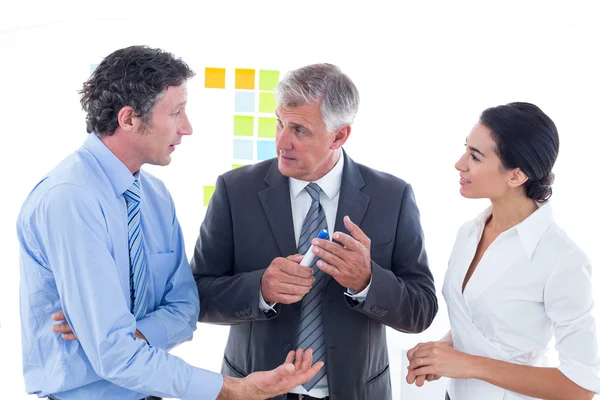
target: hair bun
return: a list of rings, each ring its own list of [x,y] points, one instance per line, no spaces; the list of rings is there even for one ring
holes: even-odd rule
[[[551,171],[548,175],[538,180],[531,180],[527,182],[527,196],[538,202],[542,203],[548,201],[552,194],[552,185],[554,181],[554,175]]]

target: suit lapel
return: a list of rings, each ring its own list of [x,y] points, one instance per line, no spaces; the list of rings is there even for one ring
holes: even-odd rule
[[[274,159],[264,180],[270,186],[258,193],[261,203],[282,256],[286,257],[297,252],[294,234],[293,222],[288,178],[283,176],[278,170],[277,159]]]
[[[349,234],[344,225],[343,217],[348,215],[353,222],[360,226],[364,217],[371,197],[360,190],[366,185],[356,164],[353,160],[348,157],[344,151],[344,169],[342,175],[342,181],[340,189],[340,195],[336,217],[335,227],[335,231],[340,231]]]
[[[366,185],[355,162],[343,152],[344,160],[344,169],[342,175],[342,180],[340,190],[339,199],[334,232],[339,231],[349,234],[348,230],[345,228],[343,220],[344,216],[348,215],[353,222],[359,226],[361,226],[371,198],[360,190]],[[326,275],[324,279],[326,279],[325,285],[327,285],[331,279],[331,275]]]

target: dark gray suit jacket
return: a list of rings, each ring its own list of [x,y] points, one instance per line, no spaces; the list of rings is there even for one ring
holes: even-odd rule
[[[345,159],[335,229],[347,233],[342,220],[346,214],[371,238],[372,282],[366,300],[359,305],[343,293],[347,290],[328,275],[323,298],[324,329],[327,352],[326,366],[331,400],[392,400],[385,325],[403,332],[421,332],[430,325],[438,309],[433,279],[428,266],[418,208],[410,185],[395,177],[356,163],[344,154]],[[288,179],[279,172],[276,158],[225,173],[217,179],[216,188],[201,227],[191,264],[201,299],[200,322],[231,325],[222,368],[224,375],[243,376],[255,371],[273,369],[283,362],[289,350],[294,349],[300,314],[299,303],[276,306],[277,313],[265,313],[258,308],[261,276],[274,258],[297,253],[294,232]]]

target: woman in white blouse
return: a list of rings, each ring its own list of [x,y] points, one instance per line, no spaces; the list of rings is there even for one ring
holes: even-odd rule
[[[460,193],[466,198],[490,198],[491,206],[476,218],[468,222],[459,230],[445,277],[443,292],[448,308],[451,330],[440,342],[418,344],[408,352],[409,366],[407,381],[418,386],[442,376],[452,378],[445,398],[453,400],[542,399],[592,399],[594,392],[600,393],[600,363],[592,306],[591,265],[585,255],[554,222],[549,199],[552,193],[553,174],[552,169],[558,154],[559,140],[555,124],[537,106],[527,103],[512,103],[485,110],[468,137],[465,153],[455,165],[460,174]],[[545,350],[554,334],[560,361],[558,369],[545,367]]]

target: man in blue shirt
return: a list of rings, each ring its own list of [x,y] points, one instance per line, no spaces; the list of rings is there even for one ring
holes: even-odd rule
[[[171,196],[161,181],[141,169],[144,164],[168,165],[172,154],[184,135],[193,133],[186,112],[187,93],[186,81],[195,74],[184,62],[161,50],[135,46],[116,51],[104,59],[83,87],[81,102],[87,116],[88,137],[81,148],[68,157],[38,183],[23,205],[17,223],[20,248],[22,340],[24,374],[27,392],[55,399],[117,399],[138,400],[148,395],[194,399],[262,399],[285,393],[298,384],[308,381],[323,364],[312,364],[312,352],[290,352],[285,362],[275,370],[254,374],[244,379],[234,379],[193,367],[166,351],[193,336],[199,312],[198,292],[188,264],[182,235]],[[53,326],[51,314],[64,310],[67,324]],[[72,340],[65,340],[58,334],[65,326],[72,330]]]

